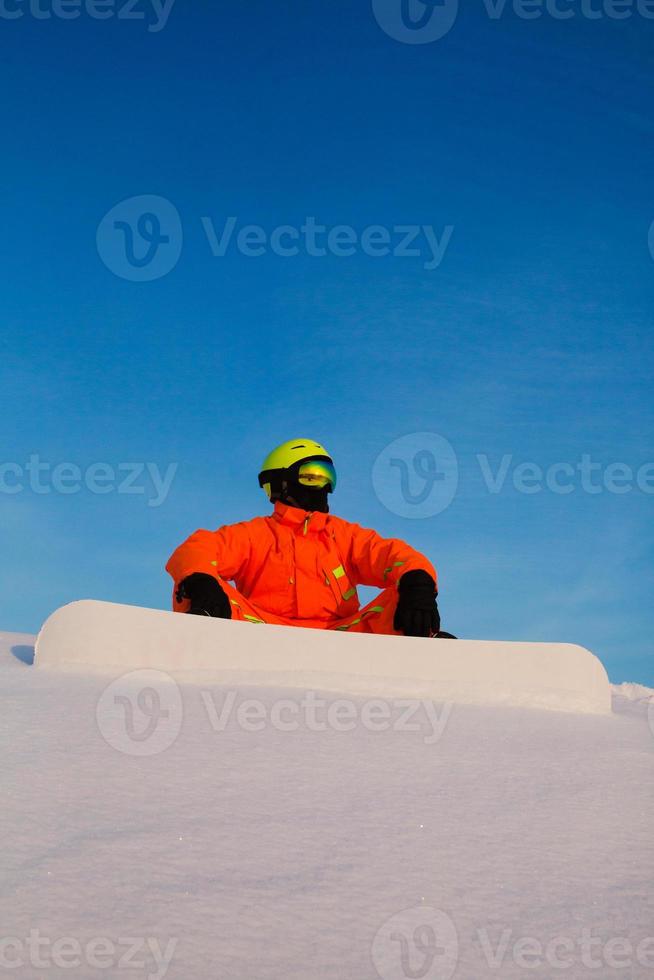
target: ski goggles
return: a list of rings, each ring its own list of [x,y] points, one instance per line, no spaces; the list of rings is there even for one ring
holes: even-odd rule
[[[319,488],[323,488],[330,484],[332,492],[335,490],[337,480],[335,468],[332,463],[326,460],[312,460],[298,464],[297,471],[297,481],[304,486]]]

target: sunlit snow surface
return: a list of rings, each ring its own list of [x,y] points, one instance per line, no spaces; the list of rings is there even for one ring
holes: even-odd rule
[[[30,978],[133,978],[166,976],[175,980],[375,980],[512,977],[654,977],[654,826],[653,814],[654,692],[628,684],[614,689],[614,715],[609,718],[483,707],[417,708],[407,726],[420,722],[420,730],[402,731],[401,707],[388,700],[386,720],[358,699],[331,711],[332,724],[321,724],[338,696],[325,694],[321,712],[308,715],[297,691],[179,687],[156,676],[124,678],[107,691],[108,679],[30,667],[30,637],[0,636],[3,746],[0,876],[0,974]]]

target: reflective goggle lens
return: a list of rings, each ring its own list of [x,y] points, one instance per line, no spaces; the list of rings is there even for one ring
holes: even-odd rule
[[[336,487],[336,473],[333,465],[325,460],[315,460],[300,464],[298,471],[298,481],[301,485],[323,488],[329,484],[333,492]]]

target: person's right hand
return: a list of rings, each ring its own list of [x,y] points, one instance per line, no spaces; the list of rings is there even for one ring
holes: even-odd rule
[[[193,573],[180,583],[177,593],[177,600],[189,599],[191,605],[187,613],[195,615],[203,615],[218,618],[231,619],[232,614],[231,605],[226,594],[218,582],[213,576],[203,573]]]

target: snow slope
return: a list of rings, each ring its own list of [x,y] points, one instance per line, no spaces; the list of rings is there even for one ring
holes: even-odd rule
[[[650,690],[627,686],[615,689],[613,717],[578,716],[513,708],[384,703],[295,691],[181,685],[151,670],[116,680],[107,691],[107,678],[30,667],[30,637],[3,634],[0,638],[3,737],[0,880],[0,971],[23,978],[170,978],[174,980],[375,980],[513,977],[654,977],[652,707]]]

